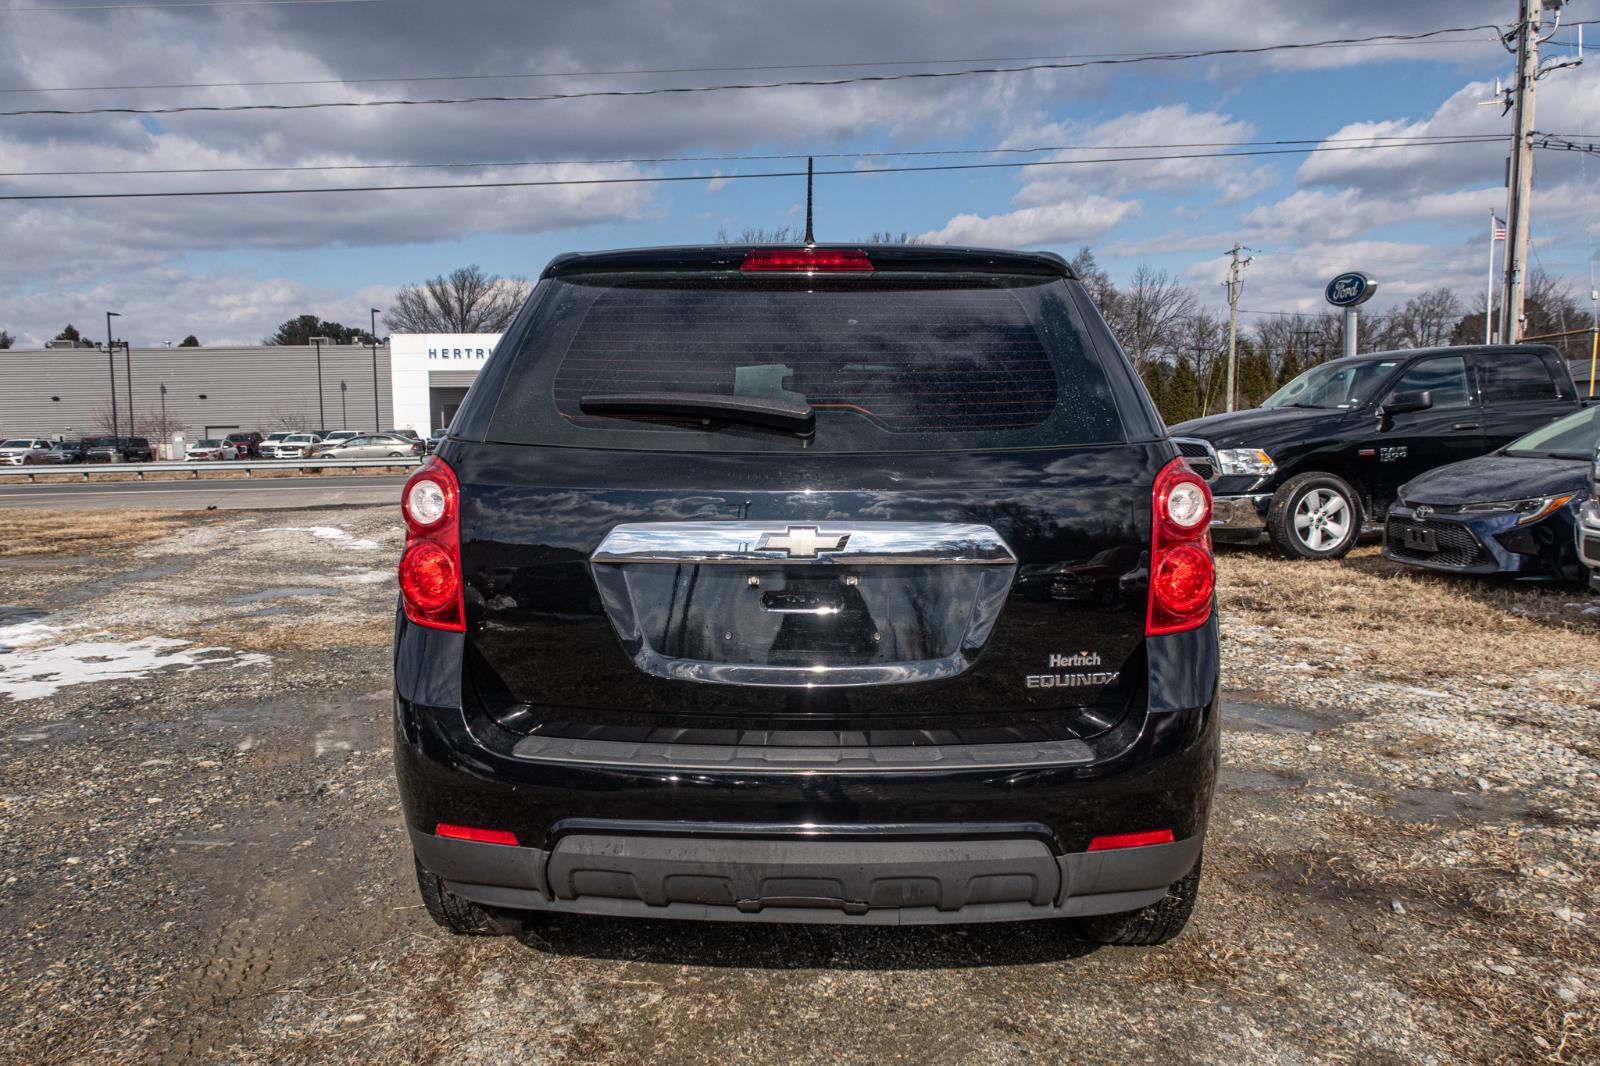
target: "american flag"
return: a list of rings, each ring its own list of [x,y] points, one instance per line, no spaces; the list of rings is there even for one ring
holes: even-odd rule
[[[1507,239],[1507,232],[1506,223],[1496,216],[1492,216],[1492,240],[1501,241]]]

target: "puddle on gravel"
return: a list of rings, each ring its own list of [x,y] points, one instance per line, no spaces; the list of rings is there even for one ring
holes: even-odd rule
[[[339,699],[276,700],[252,704],[223,706],[207,710],[201,719],[205,726],[229,736],[237,752],[250,753],[257,761],[292,762],[303,758],[307,748],[314,759],[331,753],[357,751],[372,745],[375,727],[380,738],[389,714],[389,693],[376,692]]]
[[[1285,772],[1266,770],[1236,770],[1224,766],[1220,773],[1219,787],[1225,791],[1236,792],[1258,792],[1301,789],[1307,785],[1309,779],[1304,776]]]
[[[1457,792],[1423,788],[1403,790],[1396,794],[1394,806],[1384,814],[1398,821],[1420,824],[1443,822],[1490,823],[1527,821],[1530,808],[1518,797],[1489,792]]]
[[[88,564],[96,561],[95,557],[87,555],[73,556],[44,555],[0,558],[0,570],[11,569],[22,570],[63,568]]]
[[[336,595],[340,590],[332,587],[297,587],[286,586],[270,588],[228,600],[229,606],[242,606],[269,600],[287,598]]]
[[[1247,732],[1266,733],[1310,733],[1339,726],[1341,721],[1327,712],[1316,712],[1286,704],[1236,697],[1224,697],[1221,701],[1222,720],[1225,728]]]
[[[45,617],[47,612],[31,606],[0,604],[0,627],[36,621]]]

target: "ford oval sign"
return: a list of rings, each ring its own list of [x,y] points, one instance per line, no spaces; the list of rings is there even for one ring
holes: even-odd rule
[[[1352,271],[1334,277],[1326,286],[1325,295],[1327,302],[1338,307],[1352,307],[1363,303],[1375,294],[1378,284],[1365,273]]]

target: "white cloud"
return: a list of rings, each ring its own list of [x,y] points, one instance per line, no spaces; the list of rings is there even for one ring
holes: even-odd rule
[[[920,235],[924,240],[935,243],[1006,247],[1028,247],[1052,244],[1067,244],[1096,239],[1122,221],[1140,213],[1138,203],[1090,195],[1063,203],[1023,208],[1007,213],[984,217],[974,214],[956,215],[943,228]]]

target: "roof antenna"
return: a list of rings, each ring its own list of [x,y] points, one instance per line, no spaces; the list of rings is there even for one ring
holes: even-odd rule
[[[816,244],[813,231],[813,158],[808,156],[807,163],[806,208],[804,242],[808,247]]]

